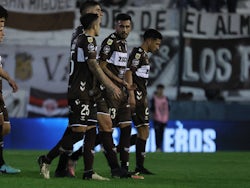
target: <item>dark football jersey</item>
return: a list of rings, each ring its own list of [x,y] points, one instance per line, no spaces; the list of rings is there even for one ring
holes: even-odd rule
[[[97,54],[97,50],[96,41],[94,37],[88,36],[85,34],[80,34],[73,43],[71,47],[70,73],[69,75],[68,96],[69,99],[75,99],[88,100],[89,98],[89,91],[92,89],[93,85],[93,75],[89,68],[88,63],[87,65],[87,60],[92,59],[96,59]]]
[[[122,79],[124,78],[125,71],[127,66],[127,61],[128,57],[127,50],[127,42],[123,40],[120,40],[116,33],[114,33],[110,35],[102,42],[101,48],[99,54],[99,58],[101,61],[105,61],[108,62],[107,67],[113,74]],[[119,86],[119,85],[122,87],[119,83],[115,83]]]
[[[71,41],[71,45],[72,45],[74,41],[77,37],[78,35],[83,34],[84,29],[82,25],[79,25],[79,26],[75,28],[72,34]]]
[[[147,53],[140,47],[136,47],[138,48],[134,48],[130,54],[128,62],[128,66],[127,68],[132,71],[133,78],[133,82],[137,85],[138,90],[141,91],[143,96],[146,96],[147,94],[147,85],[149,76],[150,68],[149,59]]]
[[[0,95],[2,92],[2,77],[0,77]],[[0,55],[0,66],[2,69],[2,57]]]

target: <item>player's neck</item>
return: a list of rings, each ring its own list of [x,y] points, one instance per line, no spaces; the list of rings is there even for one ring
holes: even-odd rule
[[[89,30],[85,30],[85,33],[90,36],[95,37],[95,30],[93,29],[87,29]]]
[[[144,42],[141,46],[142,49],[147,53],[148,53],[148,47]]]

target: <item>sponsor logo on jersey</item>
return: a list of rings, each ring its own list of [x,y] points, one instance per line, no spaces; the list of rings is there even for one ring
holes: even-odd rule
[[[118,60],[119,62],[123,62],[126,63],[127,61],[127,57],[124,57],[120,56]]]
[[[95,50],[96,49],[94,44],[92,43],[90,43],[89,42],[88,47],[89,52],[94,52]]]
[[[91,43],[93,42],[93,37],[87,37],[88,42]]]
[[[108,39],[107,44],[110,45],[114,42],[113,41],[112,39]]]
[[[104,55],[105,53],[107,55],[110,51],[111,50],[109,45],[105,45],[103,48]]]
[[[139,65],[139,60],[137,59],[133,59],[132,62],[132,66],[136,66],[135,67]]]
[[[142,56],[141,55],[140,53],[136,53],[135,56],[136,59],[138,59]]]

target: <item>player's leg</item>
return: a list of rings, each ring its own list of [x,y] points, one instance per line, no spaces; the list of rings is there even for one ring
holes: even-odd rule
[[[55,147],[51,150],[53,150],[53,156],[52,156],[50,151],[48,155],[39,157],[38,162],[40,166],[40,171],[43,176],[46,180],[50,178],[50,164],[56,155],[60,154],[61,155],[65,154],[70,156],[73,152],[73,144],[83,139],[85,133],[87,128],[87,124],[88,114],[83,110],[88,110],[89,108],[88,109],[89,102],[87,101],[82,101],[78,99],[76,103],[75,100],[69,101],[70,110],[69,117],[69,128],[68,133],[63,136],[59,143],[58,147]]]
[[[84,135],[85,130],[86,132],[86,127],[82,126],[74,126],[70,128],[72,129],[71,130],[69,134],[63,136],[60,142],[59,148],[55,148],[55,147],[52,149],[56,149],[55,153],[57,153],[61,155],[68,155],[72,154],[73,150],[73,144],[83,139]],[[50,178],[50,165],[52,161],[54,158],[49,155],[43,155],[38,158],[38,162],[40,166],[40,172],[46,180]],[[65,160],[67,160],[66,158]]]
[[[146,154],[145,147],[146,149],[146,143],[149,133],[149,129],[148,125],[145,125],[137,127],[138,135],[136,142],[136,167],[135,172],[138,172],[142,174],[154,174],[152,173],[144,167],[144,163]]]
[[[3,158],[3,146],[4,142],[3,142],[2,127],[2,123],[0,126],[0,166],[4,165],[5,163],[4,159]]]
[[[159,140],[159,148],[161,152],[163,149],[162,147],[163,143],[163,139],[165,124],[163,123],[161,123],[160,127]]]
[[[127,170],[128,172],[129,168],[129,155],[130,143],[131,125],[130,123],[126,124],[121,124],[120,127],[120,136],[119,145],[120,161],[121,167]]]
[[[94,126],[87,130],[86,133],[83,146],[83,154],[84,170],[83,179],[90,179],[92,178],[92,174],[94,173],[93,169],[94,155],[94,146],[96,134],[96,127]]]
[[[67,127],[62,137],[58,142],[46,155],[42,155],[38,157],[38,160],[37,160],[40,167],[40,174],[41,172],[42,174],[41,169],[44,165],[44,168],[48,169],[49,167],[49,166],[54,159],[60,155],[60,150],[59,149],[61,146],[62,139],[68,135],[71,134],[72,131],[70,127]],[[65,163],[67,163],[67,156],[64,155],[60,156],[59,163],[56,169],[55,174],[56,177],[62,176],[63,172],[64,173],[66,172],[64,171],[66,167],[64,164]],[[45,176],[48,178],[48,174],[47,172]],[[45,171],[47,171],[46,169]]]
[[[69,174],[67,168],[68,163],[69,159],[69,157],[66,153],[62,153],[59,157],[58,163],[54,174],[55,177],[74,177],[74,175]]]
[[[112,131],[112,121],[109,115],[110,114],[98,114],[97,117],[98,117],[99,127],[99,135],[104,149],[105,155],[107,158],[108,163],[111,169],[111,172],[116,169],[120,167],[118,162],[117,155],[114,143],[113,144]]]
[[[136,109],[135,107],[135,112],[132,116],[134,123],[137,129],[136,149],[136,165],[135,172],[137,172],[143,174],[154,174],[148,170],[144,167],[144,163],[146,154],[145,148],[146,150],[146,142],[149,135],[149,115],[147,103],[146,99],[146,97],[144,102],[137,102]]]
[[[92,103],[91,102],[89,109],[89,114],[87,122],[87,129],[85,135],[83,146],[83,158],[84,168],[83,179],[90,180],[108,180],[110,179],[101,176],[96,173],[93,168],[94,162],[94,155],[95,151],[94,151],[96,135],[97,114],[97,111],[96,104]]]
[[[105,156],[107,160],[111,170],[111,173],[112,177],[120,177],[122,178],[126,176],[127,178],[127,173],[124,169],[120,168],[119,162],[117,157],[116,148],[114,144],[112,135],[113,129],[113,124],[112,119],[111,117],[115,118],[116,114],[116,108],[109,108],[107,103],[109,101],[102,98],[97,101],[97,107],[98,111],[97,116],[99,127],[99,132],[100,140],[102,144],[104,150]],[[110,106],[112,106],[112,105],[108,105]]]
[[[130,136],[130,146],[132,146],[136,144],[137,136],[137,134],[134,134]]]
[[[161,136],[161,132],[160,128],[161,130],[161,126],[160,122],[154,121],[154,125],[155,135],[156,146],[157,152],[161,147],[160,142],[161,142],[160,138]]]
[[[130,135],[130,146],[132,146],[136,144],[137,136],[137,132],[136,134]],[[117,151],[119,154],[120,150],[120,145],[119,144],[115,147],[117,147]]]
[[[117,118],[118,124],[120,128],[119,150],[120,157],[120,161],[121,167],[125,169],[128,173],[129,167],[129,156],[130,142],[131,128],[132,120],[130,108],[126,101],[126,103],[122,105],[121,106],[118,110]]]
[[[1,95],[0,98],[0,132],[0,173],[14,174],[19,173],[22,171],[19,169],[14,168],[6,164],[4,160],[3,153],[3,148],[4,144],[3,135],[10,131],[7,131],[6,133],[6,129],[3,128],[3,126],[10,127],[10,121],[9,123],[8,113],[2,97]]]

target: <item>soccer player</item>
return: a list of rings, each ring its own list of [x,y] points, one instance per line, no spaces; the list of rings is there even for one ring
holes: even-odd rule
[[[76,161],[80,157],[78,156],[82,156],[82,148],[81,148],[75,153],[73,153],[72,158],[73,160],[68,161],[69,157],[65,152],[60,155],[57,167],[55,171],[55,177],[64,177],[66,176],[73,177],[75,176],[75,172],[74,170]],[[100,18],[101,19],[103,15],[103,13],[100,5],[98,2],[89,0],[84,2],[80,5],[80,12],[82,16],[88,13],[93,13],[97,14]],[[85,136],[88,137],[94,134],[93,132],[96,131],[96,121],[97,123],[96,117],[91,117],[87,120],[89,121],[89,125],[87,129],[86,134]],[[54,159],[60,154],[59,149],[61,145],[61,140],[59,140],[59,142],[50,150],[46,156],[47,157],[52,161]],[[75,46],[75,41],[79,35],[83,33],[84,29],[82,24],[81,24],[77,27],[76,27],[72,35],[71,42],[71,47],[72,49],[74,44]],[[71,132],[71,128],[67,127],[62,138],[69,134]],[[41,159],[45,157],[43,155],[38,158],[38,163],[41,163],[39,164],[40,166],[42,161]],[[84,155],[88,154],[86,152]]]
[[[124,75],[127,64],[128,55],[127,52],[127,44],[126,40],[131,30],[131,17],[127,14],[120,13],[116,16],[115,21],[115,32],[109,35],[102,43],[101,48],[99,54],[99,62],[101,67],[106,74],[112,81],[116,85],[123,91],[121,99],[116,100],[110,96],[107,92],[106,88],[101,85],[100,86],[102,94],[101,98],[97,102],[97,115],[99,126],[99,133],[100,139],[104,149],[105,154],[111,169],[111,173],[113,177],[127,177],[129,164],[129,149],[130,145],[131,123],[131,113],[129,105],[127,100],[126,87],[130,89],[126,82],[124,80]],[[113,141],[112,136],[112,130],[113,126],[118,126],[120,129],[120,138],[119,142],[120,150],[120,154],[121,168],[118,162],[116,151]]]
[[[112,82],[104,73],[97,62],[96,58],[97,56],[97,49],[95,37],[99,35],[100,27],[100,17],[96,14],[89,13],[81,17],[80,21],[84,29],[84,33],[80,35],[75,39],[71,48],[71,55],[69,79],[68,92],[69,118],[69,126],[71,131],[61,139],[60,144],[59,151],[55,152],[56,155],[50,154],[52,155],[41,156],[39,159],[40,168],[44,178],[49,179],[49,165],[52,161],[54,156],[56,156],[58,152],[64,153],[71,155],[73,151],[73,144],[83,139],[88,127],[90,114],[95,113],[94,108],[95,101],[94,98],[90,92],[93,87],[94,76],[107,88],[109,95],[118,100],[120,98],[121,92],[119,88],[115,85]],[[87,158],[84,155],[84,170],[83,179],[109,180],[97,174],[93,171],[93,160],[94,162],[93,150],[95,139],[96,131],[92,131],[91,134],[84,138],[84,143],[87,147],[86,149],[84,145],[84,153],[90,153]]]
[[[80,12],[81,16],[82,16],[88,13],[93,13],[98,14],[101,19],[103,16],[103,14],[100,3],[96,2],[97,1],[88,0],[80,4]],[[72,35],[71,41],[71,45],[72,44],[74,40],[78,35],[83,33],[84,31],[83,25],[81,23],[80,25],[76,27]]]
[[[68,155],[64,154],[60,155],[57,167],[55,171],[55,177],[66,177],[64,176],[74,177],[75,175],[75,168],[77,161],[82,154],[83,150],[81,146],[78,151],[74,152],[70,157]],[[82,16],[88,13],[93,13],[97,14],[102,20],[103,15],[102,8],[101,10],[101,6],[98,2],[94,1],[88,0],[80,4],[80,13]],[[95,131],[97,121],[96,116],[93,112],[93,116],[89,118],[89,125],[85,136],[87,137],[92,134],[91,132]],[[74,44],[74,40],[81,34],[85,31],[82,24],[81,24],[77,27],[76,27],[72,35],[71,42],[71,46]],[[64,134],[68,134],[71,131],[69,127],[67,127]],[[56,151],[60,145],[59,142],[54,148]],[[85,155],[87,154],[86,152]]]
[[[8,112],[5,105],[2,93],[2,78],[6,80],[12,88],[13,90],[13,92],[17,92],[18,88],[17,84],[15,82],[9,75],[2,67],[2,59],[0,55],[0,173],[14,174],[22,172],[21,171],[21,170],[14,168],[6,164],[3,158],[3,147],[4,143],[3,140],[3,136],[4,136],[10,132],[11,127],[10,122],[8,116]],[[5,8],[0,5],[0,42],[2,42],[4,36],[4,32],[5,22],[8,16],[8,12]]]
[[[147,100],[147,84],[149,76],[150,66],[148,55],[149,52],[153,53],[158,50],[161,43],[162,37],[161,33],[154,29],[149,29],[144,32],[143,38],[143,42],[140,47],[134,48],[129,56],[128,65],[125,75],[126,82],[130,85],[135,84],[137,86],[135,90],[129,90],[129,103],[133,112],[132,117],[134,123],[137,129],[136,150],[136,164],[135,173],[146,174],[154,174],[148,170],[144,166],[145,152],[146,142],[149,135],[149,112]]]

